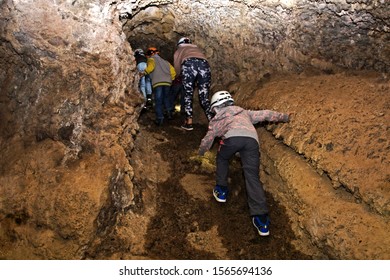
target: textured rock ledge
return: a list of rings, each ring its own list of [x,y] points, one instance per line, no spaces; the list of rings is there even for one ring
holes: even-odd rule
[[[263,161],[262,173],[266,187],[286,208],[294,225],[294,229],[297,234],[297,246],[319,258],[350,259],[386,259],[390,258],[389,218],[390,196],[388,147],[389,103],[390,82],[379,74],[365,73],[355,74],[340,73],[334,75],[273,77],[260,83],[232,86],[231,89],[238,103],[253,109],[272,109],[278,111],[293,113],[291,122],[286,124],[270,124],[266,126],[268,131],[261,130]],[[278,139],[271,137],[270,132]]]

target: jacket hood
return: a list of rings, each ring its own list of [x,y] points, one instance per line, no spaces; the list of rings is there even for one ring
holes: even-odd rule
[[[190,44],[186,43],[187,44],[181,44],[176,47],[179,48],[192,47],[196,47],[198,46],[194,44]]]
[[[234,116],[239,114],[246,110],[238,106],[231,105],[233,106],[228,106],[220,108],[215,108],[216,115],[214,116],[212,120],[218,121],[228,117]]]

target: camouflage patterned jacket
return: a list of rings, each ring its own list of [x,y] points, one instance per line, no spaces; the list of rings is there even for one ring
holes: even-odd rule
[[[237,136],[246,137],[251,137],[259,141],[256,129],[255,130],[254,124],[265,121],[274,122],[287,122],[289,118],[288,114],[281,113],[269,110],[260,110],[256,111],[246,110],[238,106],[226,106],[228,107],[216,108],[216,115],[210,120],[207,135],[201,140],[201,144],[199,148],[199,154],[202,155],[210,149],[216,137],[220,137],[224,139]]]

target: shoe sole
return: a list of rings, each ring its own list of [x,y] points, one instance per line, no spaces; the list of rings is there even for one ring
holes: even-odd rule
[[[194,128],[189,128],[181,126],[181,128],[188,131],[192,131],[193,129]]]
[[[214,191],[213,190],[213,195],[217,202],[224,203],[226,202],[226,199],[222,199],[218,198],[218,197]]]
[[[260,236],[269,236],[269,230],[267,233],[263,233],[259,231],[258,231]]]
[[[258,232],[260,236],[270,236],[268,235],[270,234],[268,230],[266,233],[260,231],[256,225],[254,221],[252,221],[252,222],[254,226]]]

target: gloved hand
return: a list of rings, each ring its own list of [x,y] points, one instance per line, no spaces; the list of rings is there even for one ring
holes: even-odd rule
[[[207,151],[201,148],[200,147],[198,153],[200,156],[204,156],[204,155],[206,152]]]
[[[295,116],[295,112],[289,112],[288,111],[287,118],[286,122],[290,122],[293,116],[294,114]]]

